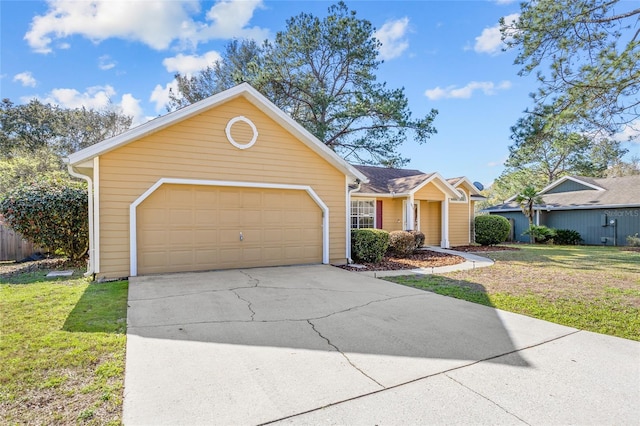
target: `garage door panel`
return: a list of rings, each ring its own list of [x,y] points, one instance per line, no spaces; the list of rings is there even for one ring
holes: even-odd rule
[[[194,249],[190,249],[186,250],[170,250],[169,264],[173,266],[181,266],[192,265],[194,262]]]
[[[148,226],[155,225],[159,225],[163,226],[167,221],[166,213],[168,212],[164,209],[156,208],[151,208],[149,209],[142,209],[139,213],[137,218],[139,223],[144,223]]]
[[[284,221],[282,215],[282,208],[277,210],[264,210],[262,213],[262,222],[265,226],[272,227],[279,227],[283,225]]]
[[[204,208],[206,209],[216,205],[219,203],[218,196],[218,191],[195,191],[195,195],[194,200],[196,208]]]
[[[190,205],[192,204],[194,195],[194,188],[188,186],[184,186],[180,187],[176,186],[171,188],[167,192],[168,195],[167,200],[170,204],[175,205],[184,205],[182,204]]]
[[[190,229],[180,229],[176,230],[168,230],[170,244],[172,247],[181,246],[192,247],[194,244],[193,231]]]
[[[233,189],[229,189],[225,188],[220,190],[219,197],[219,205],[224,206],[231,209],[237,209],[241,207],[241,194],[237,190]]]
[[[194,236],[194,241],[197,246],[208,245],[216,245],[219,243],[218,236],[219,231],[216,229],[198,229]]]
[[[253,224],[260,225],[262,222],[262,211],[255,209],[249,209],[243,208],[240,212],[240,219],[241,223],[248,224]]]
[[[140,274],[262,266],[268,266],[307,263],[322,263],[322,211],[305,191],[293,190],[173,185],[163,185],[146,199],[138,208],[138,270]]]
[[[284,231],[281,229],[277,229],[267,228],[269,229],[264,229],[263,233],[264,237],[264,241],[267,243],[274,243],[279,245],[282,243],[283,239],[283,235]]]
[[[195,207],[198,209],[195,212],[195,224],[199,227],[203,225],[215,224],[219,222],[218,213],[217,209]]]
[[[152,271],[154,270],[162,270],[162,268],[166,267],[168,258],[165,251],[148,251],[143,254],[139,260],[139,261]]]

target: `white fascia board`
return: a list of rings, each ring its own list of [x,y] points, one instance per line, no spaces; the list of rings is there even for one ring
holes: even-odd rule
[[[72,165],[89,160],[133,141],[161,130],[239,96],[243,96],[259,109],[291,133],[311,149],[336,168],[354,179],[358,179],[362,182],[368,182],[368,178],[354,167],[349,164],[286,114],[246,82],[239,85],[202,100],[186,107],[150,121],[116,136],[69,155],[68,160]]]
[[[365,193],[355,192],[350,195],[361,198],[405,198],[410,196],[412,194],[408,193]]]
[[[572,181],[581,185],[600,191],[604,191],[605,189],[596,185],[594,185],[571,176],[565,176],[543,188],[539,193],[541,195],[550,190],[558,186],[568,180]]]
[[[452,185],[457,188],[459,186],[464,182],[472,194],[473,195],[480,195],[480,192],[466,176],[464,176],[457,181],[455,185]]]
[[[458,198],[461,196],[456,189],[439,174],[440,173],[435,172],[426,180],[416,187],[410,191],[410,194],[414,194],[429,183],[433,182],[440,190],[451,198]]]

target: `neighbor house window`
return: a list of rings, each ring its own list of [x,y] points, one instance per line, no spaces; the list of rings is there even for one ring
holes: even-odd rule
[[[350,215],[351,219],[351,228],[374,228],[375,224],[375,200],[351,200],[351,207]]]

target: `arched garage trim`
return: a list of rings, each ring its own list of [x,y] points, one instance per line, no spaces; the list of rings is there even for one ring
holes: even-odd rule
[[[311,187],[306,185],[275,184],[269,183],[208,180],[181,179],[179,178],[161,178],[130,205],[130,276],[137,276],[137,207],[163,184],[199,185],[204,186],[238,187],[245,188],[280,189],[306,191],[313,200],[320,208],[323,214],[323,237],[323,248],[322,255],[324,264],[329,264],[329,208]]]

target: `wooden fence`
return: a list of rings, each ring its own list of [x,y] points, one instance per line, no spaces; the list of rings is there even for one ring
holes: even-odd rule
[[[15,261],[20,260],[38,251],[42,251],[41,247],[34,246],[34,244],[25,240],[22,236],[14,231],[5,224],[0,221],[0,261]]]

